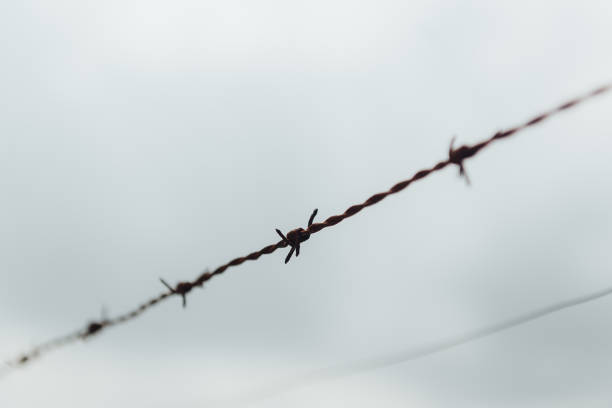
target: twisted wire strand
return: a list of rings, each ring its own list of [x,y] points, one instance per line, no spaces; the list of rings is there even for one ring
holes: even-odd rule
[[[552,109],[530,119],[522,124],[504,131],[499,131],[489,138],[473,145],[464,145],[455,150],[451,147],[449,150],[449,157],[445,160],[439,162],[431,168],[421,170],[416,173],[409,179],[397,183],[387,191],[373,195],[361,204],[354,205],[348,208],[343,214],[331,216],[321,223],[314,223],[306,230],[312,234],[320,231],[325,228],[335,225],[347,218],[356,214],[365,208],[379,202],[388,196],[400,192],[416,181],[426,177],[432,173],[443,169],[450,164],[457,164],[460,168],[460,174],[464,173],[462,161],[475,155],[480,151],[494,142],[511,136],[527,128],[535,125],[556,114],[575,106],[584,101],[610,90],[612,83],[598,88],[584,95],[566,102]]]
[[[192,281],[180,282],[176,286],[142,303],[134,309],[109,319],[103,319],[90,322],[82,329],[43,343],[6,362],[12,367],[22,366],[31,361],[42,354],[80,340],[84,340],[101,333],[104,329],[122,324],[134,319],[157,304],[174,295],[182,296],[185,306],[185,297],[193,288],[201,287],[212,278],[223,273],[228,269],[242,264],[247,261],[254,261],[265,255],[270,254],[279,249],[296,244],[299,248],[299,243],[309,238],[309,236],[334,225],[356,214],[365,208],[381,201],[388,196],[400,192],[414,182],[424,178],[435,172],[439,171],[451,164],[458,165],[461,175],[466,176],[463,161],[474,156],[493,142],[512,136],[525,129],[540,123],[548,118],[573,107],[585,101],[608,91],[612,88],[612,84],[607,84],[576,98],[570,100],[550,110],[544,112],[517,126],[503,131],[499,131],[489,138],[473,145],[463,145],[456,149],[451,145],[448,152],[448,158],[439,162],[432,167],[418,171],[410,178],[399,182],[386,191],[373,195],[362,203],[349,207],[343,214],[330,216],[322,222],[309,225],[305,230],[300,228],[293,230],[288,235],[297,231],[300,241],[291,243],[285,240],[266,246],[259,250],[244,256],[236,258],[218,267],[212,271],[205,271]]]

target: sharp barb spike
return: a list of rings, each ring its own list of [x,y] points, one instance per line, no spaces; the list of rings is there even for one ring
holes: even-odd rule
[[[290,243],[285,236],[279,229],[275,229],[275,230],[277,233],[282,239],[282,240],[288,244],[290,244]]]
[[[318,211],[319,210],[315,208],[309,219],[308,224],[308,226],[309,228],[312,224],[316,215],[317,215]]]
[[[165,285],[170,291],[174,293],[175,292],[174,288],[171,287],[166,281],[161,278],[160,279],[161,283]]]

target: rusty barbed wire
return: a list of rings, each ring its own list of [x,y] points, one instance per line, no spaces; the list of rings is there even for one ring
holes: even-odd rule
[[[42,354],[80,340],[84,340],[99,334],[107,328],[122,324],[135,318],[162,301],[174,295],[181,296],[183,307],[186,307],[186,297],[195,287],[201,287],[212,278],[223,273],[229,268],[237,266],[247,261],[256,260],[279,249],[290,246],[292,248],[284,260],[287,264],[294,252],[299,256],[300,244],[309,239],[311,235],[324,229],[335,225],[356,214],[365,208],[381,201],[390,195],[398,193],[413,183],[443,169],[451,164],[458,166],[460,176],[464,177],[469,182],[464,164],[465,160],[474,156],[484,148],[497,141],[511,136],[527,128],[535,125],[556,114],[573,107],[585,101],[608,91],[612,88],[612,83],[600,87],[579,97],[572,99],[525,122],[512,128],[497,132],[491,137],[473,145],[463,145],[454,149],[454,136],[451,141],[448,153],[448,157],[429,168],[418,171],[410,178],[397,183],[385,192],[374,194],[362,203],[349,207],[343,214],[331,216],[319,223],[313,223],[317,210],[315,209],[310,218],[306,229],[297,228],[284,235],[280,230],[276,229],[282,240],[244,256],[236,258],[218,267],[212,271],[207,270],[192,281],[180,281],[173,287],[160,278],[161,281],[169,290],[146,301],[134,309],[110,319],[105,318],[88,322],[84,328],[41,344],[20,355],[16,358],[6,362],[11,367],[23,366]]]

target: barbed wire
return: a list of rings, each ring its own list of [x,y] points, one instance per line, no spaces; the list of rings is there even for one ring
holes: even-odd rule
[[[495,142],[509,137],[527,128],[535,125],[556,114],[571,108],[585,101],[608,91],[612,88],[612,83],[595,89],[583,95],[568,101],[550,110],[544,112],[517,126],[496,133],[489,138],[472,145],[463,145],[455,149],[454,145],[455,137],[451,141],[447,158],[428,168],[418,171],[410,178],[399,182],[386,191],[375,194],[360,204],[353,205],[341,214],[331,216],[319,223],[313,223],[317,212],[316,208],[311,215],[306,228],[297,228],[290,231],[285,235],[279,229],[275,231],[283,238],[277,243],[268,245],[259,250],[244,256],[236,258],[218,267],[212,271],[207,270],[191,281],[180,281],[173,287],[161,278],[163,284],[168,290],[142,303],[134,309],[109,319],[105,318],[88,322],[84,328],[45,342],[21,354],[17,357],[6,362],[9,366],[14,367],[22,366],[45,353],[80,340],[85,340],[99,334],[107,328],[113,327],[134,319],[154,306],[172,296],[181,296],[183,307],[186,307],[186,297],[195,287],[201,287],[212,278],[223,273],[228,269],[242,264],[247,261],[254,261],[265,255],[270,254],[281,248],[292,247],[285,259],[286,264],[294,253],[299,256],[301,243],[309,239],[311,235],[333,226],[358,213],[367,207],[376,204],[390,195],[399,193],[413,183],[443,169],[449,165],[454,164],[459,168],[459,175],[464,177],[469,184],[469,180],[464,164],[465,160],[474,156],[486,147]]]

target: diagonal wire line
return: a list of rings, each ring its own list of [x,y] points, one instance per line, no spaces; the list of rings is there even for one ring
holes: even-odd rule
[[[419,348],[402,351],[340,365],[317,370],[301,376],[297,376],[293,378],[242,396],[231,401],[220,404],[225,407],[237,407],[255,403],[304,387],[318,384],[336,379],[343,378],[419,359],[446,351],[493,335],[530,322],[560,311],[594,301],[612,294],[612,286],[602,290],[559,302],[473,331]]]
[[[362,203],[351,206],[344,213],[331,216],[319,223],[312,223],[317,210],[312,213],[306,229],[296,228],[285,235],[277,229],[282,240],[244,256],[236,258],[218,267],[212,271],[205,271],[192,281],[179,282],[174,288],[162,280],[163,284],[168,287],[167,291],[142,303],[134,309],[109,319],[104,319],[87,323],[84,328],[38,345],[6,363],[13,367],[22,366],[42,354],[80,340],[84,340],[99,334],[107,328],[119,325],[134,319],[157,304],[174,295],[181,296],[183,300],[183,306],[186,306],[186,296],[193,288],[201,287],[212,278],[223,273],[229,268],[237,266],[249,260],[256,260],[279,249],[290,246],[291,250],[286,258],[285,263],[289,260],[294,251],[299,255],[300,244],[308,239],[311,235],[336,224],[356,214],[365,208],[379,202],[390,195],[398,193],[414,182],[424,178],[435,172],[439,171],[452,164],[457,165],[459,169],[459,174],[465,176],[468,181],[463,162],[477,154],[486,147],[495,142],[511,136],[548,118],[573,107],[585,101],[608,91],[612,88],[612,84],[607,84],[542,113],[519,125],[509,129],[497,132],[492,136],[482,141],[472,145],[463,145],[455,149],[452,141],[448,153],[448,157],[431,167],[418,171],[410,178],[399,182],[386,191],[373,195]]]

